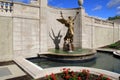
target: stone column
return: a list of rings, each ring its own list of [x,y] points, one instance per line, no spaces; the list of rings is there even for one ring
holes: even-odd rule
[[[91,36],[90,34],[91,38],[91,49],[94,49],[96,45],[95,44],[95,31],[94,22],[94,18],[92,18],[92,22],[91,29]]]
[[[47,28],[48,30],[47,25],[47,0],[40,0],[40,36],[39,34],[40,38],[40,41],[39,39],[40,43],[40,52],[46,52],[48,49],[47,39],[48,33]]]
[[[80,46],[82,49],[85,41],[84,38],[85,37],[84,30],[85,17],[85,10],[82,5],[83,5],[83,0],[78,0],[79,5],[80,7],[79,11],[80,15],[79,18],[80,16]]]

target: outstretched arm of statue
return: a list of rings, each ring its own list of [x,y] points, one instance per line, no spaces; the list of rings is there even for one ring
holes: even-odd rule
[[[74,21],[79,13],[80,12],[76,12],[76,14],[73,20]]]
[[[67,24],[67,21],[68,20],[64,19],[62,12],[63,11],[60,11],[61,17],[61,19],[56,19],[63,24],[67,25],[65,24]]]

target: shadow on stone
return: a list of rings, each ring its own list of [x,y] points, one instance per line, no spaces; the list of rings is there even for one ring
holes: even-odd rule
[[[55,34],[53,30],[54,29],[51,29],[52,33],[52,37],[49,31],[49,35],[51,39],[52,39],[55,46],[55,49],[59,50],[60,49],[59,45],[61,41],[62,35],[60,35],[61,31],[60,29],[59,34],[58,32],[57,37]]]

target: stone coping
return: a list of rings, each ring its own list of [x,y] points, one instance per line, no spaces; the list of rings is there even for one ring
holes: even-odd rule
[[[96,58],[96,51],[95,50],[91,50],[91,51],[87,53],[87,52],[80,54],[69,54],[71,53],[66,54],[60,53],[62,54],[58,53],[47,52],[45,53],[40,53],[39,52],[38,57],[43,58],[44,58],[55,61],[60,61],[65,62],[69,61],[70,62],[74,62],[85,61],[92,60]]]
[[[96,50],[98,51],[96,52],[105,52],[113,54],[114,56],[119,58],[120,56],[120,54],[118,54],[116,53],[120,53],[120,50],[113,49],[105,48],[101,48]]]
[[[76,56],[81,56],[92,55],[96,53],[96,51],[90,51],[92,52],[88,52],[80,54],[70,54],[72,53],[65,54],[61,53],[63,54],[58,53],[54,53],[50,52],[44,54],[54,55],[63,56],[73,56],[71,57]],[[39,52],[39,54],[40,54],[40,53]]]
[[[16,57],[18,58],[14,58],[14,60],[16,63],[17,64],[24,70],[29,74],[35,79],[38,79],[39,78],[38,74],[41,74],[41,70],[44,70],[42,68],[34,64],[26,59],[22,57]]]
[[[105,48],[100,48],[96,50],[99,52],[104,52],[113,53],[114,51],[118,51],[118,50]]]
[[[4,80],[13,78],[23,76],[27,75],[17,66],[18,65],[13,64],[12,65],[0,66],[0,80]]]
[[[53,56],[51,55],[56,56],[60,56],[64,57],[62,56],[67,57],[67,56],[70,57],[83,56],[95,55],[96,54],[96,50],[90,50],[90,52],[86,52],[81,54],[75,53],[77,54],[70,54],[72,53],[65,54],[63,53],[59,54],[61,53],[49,52],[51,51],[48,52],[38,53],[38,55],[49,55]]]
[[[40,67],[25,59],[21,57],[14,59],[14,61],[23,69],[35,79],[40,79],[38,78],[45,77],[45,76],[50,74],[53,73],[60,73],[61,71],[61,69],[65,68],[69,68],[74,71],[79,71],[85,69],[87,69],[91,72],[89,73],[98,74],[103,74],[108,77],[109,77],[114,80],[119,80],[120,74],[108,71],[100,69],[86,67],[82,67],[72,66],[59,67],[47,68],[43,69]]]
[[[46,56],[42,55],[39,55],[38,58],[42,58],[54,61],[65,62],[82,62],[96,59],[96,55],[94,53],[93,55],[85,56],[72,56],[74,57],[70,56],[65,56],[51,55],[44,55]],[[29,57],[29,59],[30,59],[30,58]]]

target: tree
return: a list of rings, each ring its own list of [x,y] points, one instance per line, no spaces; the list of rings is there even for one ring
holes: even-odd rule
[[[111,20],[120,19],[120,16],[118,15],[117,15],[113,17],[108,17],[108,20]]]

